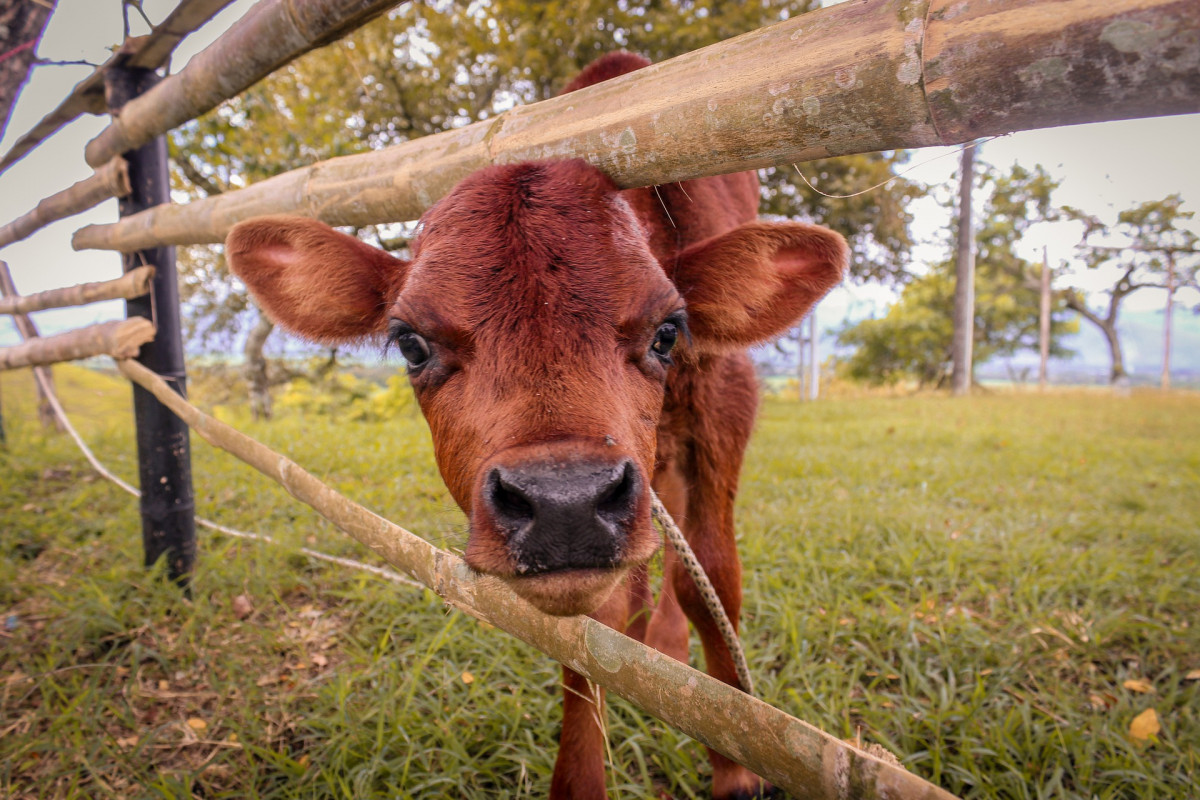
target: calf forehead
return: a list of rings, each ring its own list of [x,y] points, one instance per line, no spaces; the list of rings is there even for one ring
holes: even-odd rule
[[[672,288],[651,253],[638,222],[609,179],[583,162],[553,162],[516,165],[485,170],[466,180],[425,216],[423,231],[414,246],[414,266],[400,300],[433,312],[454,327],[475,331],[495,323],[508,327],[517,326],[527,333],[570,319],[577,326],[620,323]]]

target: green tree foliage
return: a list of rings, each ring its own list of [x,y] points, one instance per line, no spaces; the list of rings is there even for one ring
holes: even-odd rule
[[[303,57],[205,117],[173,132],[171,142],[176,190],[192,198],[237,187],[329,157],[391,145],[490,117],[511,107],[552,97],[582,68],[603,53],[624,48],[661,61],[816,8],[819,0],[735,2],[712,0],[525,2],[502,0],[466,2],[407,3],[341,41]],[[889,183],[905,154],[873,154],[818,162],[804,166],[827,194],[849,194],[879,183],[885,187],[847,200],[830,200],[808,189],[791,168],[765,171],[764,213],[824,222],[845,234],[855,247],[856,276],[902,282],[910,244],[906,205],[921,188],[900,178]],[[218,246],[181,251],[182,291],[194,319],[193,333],[201,340],[241,335],[251,320],[242,292],[226,269]],[[403,228],[359,232],[386,247],[403,246]]]
[[[1183,210],[1180,194],[1173,194],[1161,200],[1145,202],[1119,213],[1116,226],[1108,226],[1097,217],[1071,207],[1062,209],[1067,217],[1083,223],[1084,231],[1077,251],[1082,262],[1091,270],[1104,270],[1116,276],[1112,284],[1104,293],[1108,299],[1101,309],[1094,309],[1078,289],[1068,289],[1063,293],[1064,303],[1100,329],[1109,348],[1111,364],[1110,379],[1114,384],[1128,379],[1117,326],[1121,304],[1132,293],[1145,288],[1167,288],[1168,272],[1174,273],[1173,287],[1200,288],[1197,277],[1200,266],[1200,237],[1181,223],[1193,218],[1194,212]]]
[[[990,167],[980,172],[979,185],[991,191],[976,236],[976,282],[974,348],[976,362],[1038,346],[1039,292],[1036,273],[1040,268],[1016,254],[1016,246],[1031,225],[1056,218],[1050,196],[1058,184],[1039,166],[1030,171],[1018,165],[1005,175]],[[954,285],[954,263],[952,255],[906,286],[899,299],[882,318],[865,320],[841,331],[838,343],[857,348],[843,368],[847,377],[879,384],[914,379],[921,385],[941,386],[949,376],[953,329]],[[1060,342],[1061,335],[1077,328],[1061,298],[1052,309],[1051,354],[1059,356],[1067,355]]]

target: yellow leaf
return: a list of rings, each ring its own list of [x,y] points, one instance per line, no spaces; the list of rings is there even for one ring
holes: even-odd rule
[[[1190,671],[1186,674],[1184,679],[1189,681],[1196,680],[1200,680],[1200,669],[1196,669]]]
[[[193,731],[200,732],[204,731],[208,727],[208,723],[202,719],[197,717],[193,717],[187,719],[187,724]]]
[[[1144,742],[1156,737],[1161,730],[1161,724],[1154,708],[1149,708],[1136,716],[1132,721],[1130,727],[1130,735],[1134,740]]]
[[[473,675],[469,671],[464,671],[461,676],[463,683],[468,685],[473,683],[475,679]]]
[[[1154,693],[1155,689],[1151,683],[1143,679],[1130,679],[1123,682],[1124,688],[1137,693]]]

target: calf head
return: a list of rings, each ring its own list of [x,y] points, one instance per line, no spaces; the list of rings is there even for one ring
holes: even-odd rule
[[[703,353],[741,348],[782,332],[840,279],[847,253],[841,237],[823,228],[793,223],[747,224],[659,261],[650,251],[646,232],[610,179],[582,161],[519,164],[485,169],[462,182],[425,215],[409,261],[401,260],[310,219],[265,217],[238,224],[226,241],[229,262],[274,321],[311,340],[335,344],[379,335],[399,349],[431,432],[441,476],[471,523],[465,559],[472,568],[505,579],[516,592],[549,614],[589,613],[603,603],[626,570],[649,559],[659,544],[650,522],[650,477],[654,474],[656,434],[669,372],[678,361],[694,362]]]

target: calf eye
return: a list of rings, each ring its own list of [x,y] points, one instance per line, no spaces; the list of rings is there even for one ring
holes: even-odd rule
[[[668,357],[678,338],[678,329],[675,323],[667,322],[659,326],[650,349],[663,359]]]
[[[396,344],[410,367],[415,368],[425,363],[430,358],[430,350],[427,341],[416,333],[408,333],[398,337]]]
[[[395,344],[406,361],[410,369],[416,369],[429,360],[431,352],[427,341],[406,324],[398,321],[393,321],[389,327],[388,338],[389,344]]]

